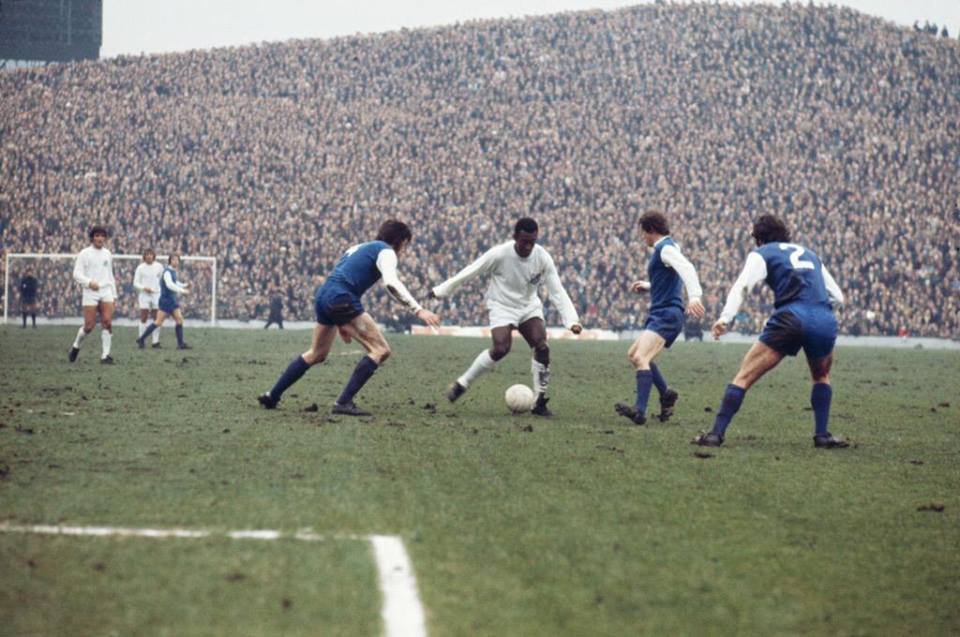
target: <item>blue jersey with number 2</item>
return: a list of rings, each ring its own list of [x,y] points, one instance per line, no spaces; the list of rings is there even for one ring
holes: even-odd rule
[[[789,243],[768,243],[755,250],[765,260],[767,272],[766,282],[774,292],[775,297],[774,306],[778,309],[787,305],[798,304],[831,308],[830,300],[825,286],[821,262],[817,255],[800,245]]]

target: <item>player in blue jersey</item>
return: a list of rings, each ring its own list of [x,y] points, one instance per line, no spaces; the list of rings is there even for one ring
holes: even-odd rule
[[[671,416],[679,394],[669,387],[653,360],[665,348],[669,348],[683,329],[685,311],[698,319],[704,317],[705,309],[700,299],[702,292],[695,268],[683,254],[671,237],[668,221],[662,213],[650,210],[641,217],[640,226],[644,241],[653,251],[648,264],[648,280],[635,281],[630,288],[637,293],[649,291],[651,296],[649,314],[643,330],[628,351],[628,357],[636,372],[636,399],[633,405],[618,403],[615,407],[616,412],[638,425],[645,425],[647,406],[652,386],[657,386],[660,399],[660,419],[663,423]],[[685,287],[689,301],[684,305],[681,289]]]
[[[403,304],[428,326],[437,327],[440,322],[439,316],[420,306],[399,279],[397,273],[397,257],[404,252],[413,236],[405,223],[390,219],[381,224],[376,240],[352,246],[341,258],[330,275],[317,291],[315,297],[316,320],[310,349],[295,358],[279,378],[272,389],[258,397],[259,404],[268,409],[276,408],[285,390],[301,378],[310,367],[325,360],[339,331],[346,342],[356,338],[368,353],[358,363],[332,409],[333,414],[356,416],[371,415],[354,404],[354,397],[391,354],[390,348],[372,317],[363,308],[360,300],[366,291],[381,279],[388,293]]]
[[[718,338],[727,331],[739,309],[745,293],[764,280],[774,292],[774,312],[768,320],[759,339],[745,355],[739,371],[726,390],[711,432],[696,436],[693,442],[703,446],[719,447],[723,442],[726,429],[741,405],[746,391],[767,372],[772,369],[786,356],[795,356],[802,347],[805,353],[813,382],[811,401],[815,423],[814,446],[818,448],[841,448],[849,446],[847,442],[830,434],[827,427],[832,393],[829,376],[837,330],[837,323],[831,303],[842,304],[844,299],[842,291],[815,253],[804,247],[790,242],[790,234],[784,223],[774,215],[763,215],[754,223],[752,235],[758,247],[749,254],[742,272],[732,287],[720,317],[713,327],[714,338]]]
[[[177,269],[180,264],[180,257],[176,254],[171,254],[160,278],[160,294],[155,321],[148,326],[137,340],[137,344],[140,349],[144,349],[146,340],[154,331],[162,326],[167,316],[172,316],[175,322],[175,332],[179,349],[185,351],[193,348],[185,343],[183,336],[183,325],[184,321],[179,302],[178,296],[188,294],[188,284],[178,279]]]

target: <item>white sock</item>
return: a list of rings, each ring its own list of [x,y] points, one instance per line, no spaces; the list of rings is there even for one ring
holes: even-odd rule
[[[535,359],[532,359],[531,369],[533,381],[533,388],[536,395],[545,394],[549,383],[550,375],[549,367],[541,363]]]
[[[475,379],[484,373],[490,371],[496,366],[496,362],[491,357],[488,350],[484,350],[481,354],[479,354],[465,373],[457,379],[457,382],[464,387],[468,387]]]
[[[153,344],[157,344],[159,343],[161,326],[157,326],[155,330],[153,331],[152,336],[152,342]]]
[[[139,322],[138,333],[138,338],[142,337],[147,327],[147,323],[145,322],[141,322],[140,324]]]
[[[78,333],[73,344],[73,348],[79,349],[81,344],[87,335],[82,326],[78,331]]]
[[[110,355],[112,340],[112,333],[109,331],[101,329],[102,353],[101,358],[105,358]]]

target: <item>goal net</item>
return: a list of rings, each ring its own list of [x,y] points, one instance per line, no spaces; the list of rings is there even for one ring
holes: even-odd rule
[[[72,322],[82,317],[80,287],[72,277],[77,254],[7,253],[4,262],[3,316],[5,324],[10,316],[18,316],[21,302],[19,288],[22,278],[30,272],[38,281],[37,316],[58,321]],[[213,326],[217,322],[217,258],[208,256],[182,256],[177,278],[187,282],[191,293],[180,298],[181,311],[186,319],[207,321]],[[124,319],[139,320],[138,293],[133,286],[134,271],[142,260],[142,255],[113,254],[113,268],[118,297],[115,308],[115,321],[122,323]],[[159,263],[166,263],[167,255],[157,255]]]

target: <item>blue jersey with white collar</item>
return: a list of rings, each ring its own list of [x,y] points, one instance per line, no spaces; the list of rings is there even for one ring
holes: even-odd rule
[[[823,274],[822,263],[816,254],[802,246],[791,243],[767,243],[755,250],[765,261],[767,272],[765,281],[773,291],[775,296],[774,305],[777,309],[787,305],[796,304],[831,308],[830,298],[827,292]]]
[[[333,271],[317,292],[317,296],[323,295],[331,298],[343,294],[348,294],[358,299],[382,277],[377,264],[378,255],[385,249],[392,249],[390,245],[382,241],[376,240],[353,246],[345,252],[336,265]]]
[[[650,293],[651,297],[650,311],[670,307],[675,307],[682,310],[685,308],[682,296],[683,283],[679,274],[662,260],[661,253],[663,248],[670,245],[678,246],[669,235],[660,240],[655,244],[654,251],[648,263],[648,278],[651,285]]]
[[[169,273],[170,277],[175,285],[177,282],[177,274],[176,270],[168,266],[165,266],[160,277],[160,303],[166,305],[177,305],[177,296],[175,292],[168,287],[164,279],[166,274]]]

